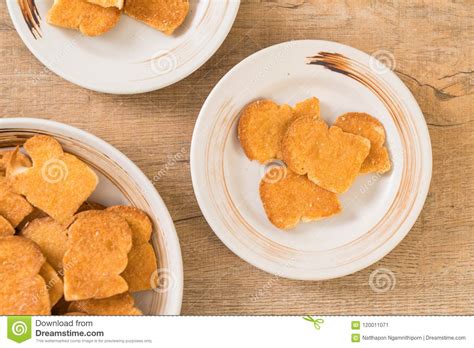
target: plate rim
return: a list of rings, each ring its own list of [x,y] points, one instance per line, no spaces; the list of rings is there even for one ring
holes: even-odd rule
[[[321,45],[338,46],[338,49],[349,51],[357,55],[370,58],[369,54],[347,45],[332,41],[324,40],[310,40],[293,40],[280,43],[264,48],[248,56],[229,70],[214,87],[208,96],[200,111],[194,128],[191,145],[190,158],[191,177],[196,198],[206,220],[213,231],[218,237],[232,252],[245,261],[262,270],[275,275],[296,280],[324,280],[338,278],[363,270],[380,260],[391,252],[406,236],[410,231],[421,213],[428,194],[432,176],[432,148],[430,136],[424,116],[413,94],[398,76],[391,70],[381,79],[385,80],[390,78],[390,86],[395,84],[398,95],[402,94],[406,97],[404,101],[414,112],[413,120],[421,133],[420,137],[424,152],[420,162],[423,169],[423,180],[420,186],[419,193],[407,218],[408,223],[403,224],[389,242],[383,244],[377,253],[372,252],[359,263],[363,265],[339,266],[343,269],[328,276],[317,276],[294,274],[288,268],[276,270],[272,267],[272,263],[257,254],[241,250],[239,245],[234,245],[226,233],[218,230],[218,222],[220,218],[216,216],[211,203],[207,201],[206,195],[198,181],[199,164],[198,157],[198,147],[197,140],[199,131],[204,121],[206,112],[210,105],[213,98],[215,98],[223,84],[239,69],[251,60],[255,59],[269,51],[297,43],[314,45],[322,50]]]
[[[113,88],[103,88],[86,83],[77,81],[65,72],[57,68],[44,57],[40,50],[35,49],[32,44],[30,33],[21,26],[20,19],[13,15],[13,6],[18,2],[15,0],[7,0],[8,13],[16,31],[27,48],[34,55],[36,59],[48,69],[58,76],[67,81],[82,88],[101,93],[116,95],[132,95],[156,91],[172,85],[188,77],[204,65],[217,51],[220,48],[230,32],[235,22],[240,6],[240,0],[229,0],[230,8],[229,13],[230,19],[225,25],[220,28],[215,37],[215,44],[212,46],[207,46],[207,54],[200,60],[193,64],[189,63],[185,66],[189,67],[183,70],[183,72],[175,75],[175,77],[164,83],[157,83],[153,86],[137,88],[126,87],[133,85],[122,84],[123,87]],[[156,81],[160,81],[158,78]]]
[[[0,118],[0,129],[32,129],[32,126],[39,130],[54,131],[94,146],[99,149],[101,153],[107,156],[127,170],[132,178],[143,191],[145,195],[149,196],[153,201],[153,205],[158,208],[163,218],[156,219],[160,221],[160,229],[169,241],[168,245],[172,244],[172,248],[174,256],[172,273],[177,276],[173,279],[175,287],[173,290],[173,295],[169,296],[170,300],[164,309],[164,315],[180,315],[182,306],[184,287],[184,272],[181,248],[178,235],[176,231],[175,226],[168,209],[157,190],[138,166],[123,153],[104,140],[86,131],[67,124],[51,120],[25,117],[17,118],[10,118]]]

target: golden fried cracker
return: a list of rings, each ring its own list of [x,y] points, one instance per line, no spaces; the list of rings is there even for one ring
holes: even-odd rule
[[[66,229],[53,219],[49,217],[34,220],[25,226],[25,228],[21,230],[20,235],[26,238],[33,240],[38,245],[52,267],[58,272],[62,274],[63,262],[63,258],[66,251],[66,245],[68,238]]]
[[[294,111],[295,117],[297,118],[305,116],[314,118],[319,119],[320,117],[320,102],[318,98],[314,97],[313,97],[296,104]]]
[[[150,240],[152,231],[152,223],[148,216],[142,211],[137,208],[128,206],[115,206],[106,209],[115,213],[126,219],[131,228],[132,232],[133,245],[131,250],[128,255],[128,266],[122,274],[123,278],[127,281],[129,287],[129,291],[133,292],[147,290],[152,288],[151,280],[153,275],[157,269],[157,263],[155,254],[152,246],[148,241]]]
[[[63,296],[63,283],[57,272],[55,270],[48,262],[45,262],[42,267],[39,274],[42,276],[45,281],[48,291],[50,299],[51,306],[56,305]]]
[[[310,117],[300,117],[292,123],[284,137],[282,145],[283,159],[290,169],[300,175],[308,174],[308,178],[320,187],[335,193],[343,193],[349,189],[359,172],[362,164],[370,150],[370,141],[360,136],[344,132],[339,128],[334,126],[329,129],[325,122],[321,120],[316,120]]]
[[[337,195],[320,187],[312,182],[304,175],[300,175],[293,173],[290,169],[283,167],[273,167],[264,176],[260,184],[260,196],[266,213],[270,221],[277,227],[283,229],[289,229],[295,227],[300,220],[306,222],[313,221],[332,216],[340,212],[341,208]]]
[[[61,146],[54,138],[47,136],[36,136],[29,139],[23,146],[33,160],[33,166],[19,173],[12,175],[11,182],[15,191],[25,196],[31,204],[43,211],[60,223],[67,225],[71,220],[74,214],[95,189],[98,183],[98,178],[94,171],[76,157],[63,151]]]
[[[88,315],[137,315],[142,315],[142,313],[139,309],[135,307],[134,300],[130,293],[127,292],[103,299],[92,299],[72,302],[69,307],[69,312],[78,312],[85,313]]]
[[[170,36],[184,21],[189,11],[189,0],[126,0],[124,8],[124,12],[129,16],[143,22],[152,27]]]
[[[115,7],[119,9],[122,9],[124,4],[124,0],[86,0],[90,3],[98,5],[105,8],[110,7]]]
[[[117,214],[124,218],[130,226],[132,230],[132,234],[133,244],[137,245],[148,242],[150,240],[152,232],[152,224],[149,218],[146,213],[137,208],[129,206],[114,206],[106,209],[106,210]]]
[[[370,140],[371,146],[369,154],[363,163],[360,172],[363,173],[369,173],[373,172],[382,174],[390,170],[391,164],[387,148],[384,145],[386,138],[385,130],[382,123],[370,115],[365,113],[350,112],[342,115],[337,118],[334,125],[346,132],[362,136]]]
[[[129,292],[134,292],[148,290],[153,288],[152,281],[153,277],[157,270],[157,262],[154,250],[150,243],[144,243],[137,246],[134,245],[128,255],[128,264],[125,270],[121,275],[127,282],[129,287]]]
[[[293,110],[290,106],[286,105],[279,106],[279,105],[270,100],[259,100],[248,105],[244,108],[241,114],[238,127],[238,135],[243,149],[248,158],[252,160],[258,160],[261,164],[271,160],[281,158],[281,141],[288,127],[294,118]]]
[[[68,230],[68,236],[67,249],[63,259],[64,275],[64,292],[66,301],[74,301],[93,298],[97,299],[106,298],[127,291],[128,287],[127,283],[120,275],[126,268],[128,261],[127,256],[132,246],[132,232],[126,220],[113,212],[92,210],[77,214],[76,219]]]
[[[0,215],[0,238],[2,237],[14,235],[15,234],[15,230],[8,220],[4,218],[4,217]]]
[[[119,20],[121,14],[120,10],[114,7],[104,8],[98,5],[89,3],[85,0],[55,0],[53,6],[49,11],[47,15],[47,22],[53,25],[65,28],[78,30],[85,35],[90,36],[97,36],[105,33],[115,27]]]
[[[17,227],[23,220],[27,216],[33,211],[33,208],[24,197],[11,191],[11,188],[7,182],[5,178],[0,178],[0,215],[7,219],[13,227]]]
[[[9,236],[0,238],[0,315],[46,315],[50,313],[50,301],[48,291],[44,279],[38,274],[45,261],[45,259],[37,245],[28,239],[16,236]]]

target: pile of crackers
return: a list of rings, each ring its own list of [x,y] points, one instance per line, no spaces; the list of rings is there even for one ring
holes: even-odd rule
[[[73,155],[64,152],[60,143],[52,137],[40,135],[30,138],[23,145],[24,153],[18,149],[0,152],[0,284],[0,315],[47,315],[51,314],[96,315],[141,315],[140,310],[135,307],[132,292],[148,290],[156,287],[157,269],[156,255],[150,242],[153,227],[149,217],[142,211],[134,207],[122,206],[105,207],[87,200],[97,187],[99,180],[94,171],[85,163]]]
[[[53,5],[48,14],[47,19],[48,23],[60,27],[78,30],[85,35],[90,36],[98,36],[103,34],[115,27],[121,17],[122,11],[130,17],[140,21],[170,36],[177,28],[181,26],[189,12],[189,0],[55,0]]]
[[[238,135],[243,149],[248,158],[267,165],[268,169],[260,182],[260,195],[264,209],[271,223],[282,229],[289,229],[294,227],[301,221],[305,222],[318,220],[338,214],[342,209],[337,195],[346,192],[351,186],[359,174],[372,173],[383,174],[390,170],[391,164],[388,151],[385,145],[386,134],[382,123],[369,114],[352,112],[339,116],[330,128],[321,117],[319,100],[315,96],[297,104],[294,108],[288,105],[280,105],[270,100],[259,100],[248,105],[242,110],[238,127]]]

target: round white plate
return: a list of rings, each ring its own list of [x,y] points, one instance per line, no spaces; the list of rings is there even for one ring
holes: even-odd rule
[[[29,138],[35,135],[43,134],[52,136],[61,143],[66,152],[72,153],[89,165],[99,175],[99,185],[89,200],[108,206],[117,205],[131,205],[141,209],[147,213],[153,222],[154,228],[151,241],[157,257],[158,267],[159,287],[153,290],[134,293],[136,307],[140,308],[144,314],[157,315],[179,315],[181,309],[183,289],[183,269],[180,245],[172,219],[164,203],[152,184],[136,165],[118,150],[102,140],[86,132],[65,124],[41,119],[21,118],[0,118],[0,148],[6,148],[21,145]]]
[[[63,29],[49,25],[46,21],[46,16],[54,0],[37,1],[15,0],[7,0],[9,12],[16,29],[22,39],[33,54],[49,69],[65,79],[82,87],[96,91],[117,94],[132,94],[146,92],[163,88],[183,79],[203,65],[218,49],[230,31],[240,6],[240,0],[191,0],[189,14],[182,26],[171,36],[167,36],[143,23],[123,15],[115,28],[101,36],[92,38],[81,35],[78,31]],[[20,9],[20,3],[25,3],[24,7],[33,6],[36,2],[38,24],[30,28]]]
[[[216,85],[203,106],[194,130],[191,152],[191,168],[194,189],[203,214],[216,234],[234,253],[260,269],[284,277],[296,279],[319,280],[343,276],[365,268],[382,258],[402,240],[415,222],[423,206],[429,187],[432,167],[431,144],[425,120],[412,94],[393,72],[371,56],[348,46],[328,41],[307,40],[288,42],[270,47],[254,54],[237,65]],[[391,171],[382,176],[373,174],[359,176],[350,191],[340,196],[343,210],[339,215],[321,221],[299,224],[295,229],[286,231],[274,227],[267,219],[259,195],[259,182],[266,168],[246,157],[237,138],[237,127],[240,110],[248,103],[258,99],[266,98],[291,105],[314,95],[320,99],[322,117],[330,124],[341,114],[352,111],[366,112],[378,118],[385,126],[393,167]]]

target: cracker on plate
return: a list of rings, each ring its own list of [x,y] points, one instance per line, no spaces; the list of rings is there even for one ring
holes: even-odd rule
[[[299,175],[284,167],[272,167],[265,175],[261,181],[260,186],[260,195],[266,214],[274,226],[283,229],[289,229],[295,227],[300,221],[307,222],[329,217],[340,212],[341,208],[337,195],[320,187],[312,182],[304,175]]]
[[[98,177],[86,164],[73,155],[64,152],[59,142],[52,137],[39,135],[31,138],[25,142],[24,147],[33,161],[33,166],[22,171],[15,171],[10,180],[14,190],[25,196],[30,203],[43,211],[60,223],[67,225],[71,220],[74,214],[95,189],[98,183]]]
[[[46,217],[33,220],[29,223],[21,230],[20,235],[33,241],[38,245],[51,266],[62,275],[63,259],[66,250],[67,236],[67,230],[60,224],[50,217]]]
[[[125,270],[121,275],[127,281],[130,292],[143,291],[153,288],[152,279],[157,270],[157,265],[156,256],[153,247],[149,242],[152,232],[152,224],[150,219],[144,212],[137,208],[128,206],[115,206],[106,209],[115,213],[126,219],[132,231],[133,246],[128,255],[128,264]]]
[[[124,0],[86,0],[90,3],[98,5],[102,7],[115,7],[119,9],[122,9],[124,4]]]
[[[184,21],[189,11],[189,0],[126,0],[124,8],[124,12],[129,16],[143,22],[152,27],[170,36]]]
[[[85,0],[56,0],[47,15],[47,23],[64,28],[79,30],[83,34],[89,36],[96,36],[104,34],[116,26],[120,18],[121,13],[120,10],[114,7],[104,8],[98,5],[89,3]]]
[[[128,285],[120,274],[125,270],[128,262],[127,256],[132,246],[132,232],[126,220],[113,212],[92,210],[77,214],[76,218],[68,230],[67,248],[63,259],[64,277],[64,292],[66,301],[74,301],[86,299],[98,299],[110,297],[128,290]]]
[[[366,113],[351,112],[342,115],[337,118],[334,125],[346,132],[362,136],[370,140],[371,146],[369,154],[362,164],[360,171],[362,173],[371,173],[373,172],[382,174],[390,170],[391,166],[388,150],[384,145],[386,140],[386,134],[383,124],[377,119]]]
[[[344,132],[338,127],[334,126],[329,129],[324,121],[306,117],[302,117],[295,120],[288,129],[282,143],[283,159],[290,169],[296,173],[302,175],[307,174],[309,179],[319,186],[334,193],[342,193],[348,190],[359,173],[362,164],[370,151],[370,141],[364,137]]]
[[[49,296],[44,279],[39,274],[40,270],[44,263],[45,259],[37,245],[28,239],[16,236],[9,236],[0,238],[0,315],[46,315],[50,314],[51,305]]]
[[[18,194],[11,191],[11,188],[6,179],[0,176],[0,215],[10,222],[10,223],[14,228],[18,226],[33,210],[33,208],[24,197]]]
[[[276,159],[281,159],[281,141],[288,127],[295,117],[293,110],[289,105],[279,105],[270,100],[258,100],[246,106],[241,113],[238,128],[238,136],[243,149],[248,158],[263,163]]]

